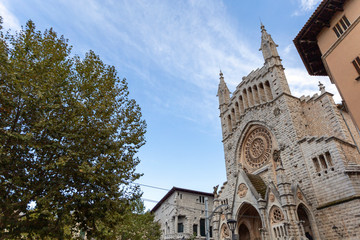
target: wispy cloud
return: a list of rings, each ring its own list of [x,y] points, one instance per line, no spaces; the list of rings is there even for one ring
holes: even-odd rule
[[[325,87],[326,91],[330,92],[330,93],[334,94],[334,101],[338,103],[341,102],[341,98],[334,84],[331,84],[328,77],[310,76],[305,69],[301,68],[285,68],[285,72],[292,94],[297,97],[301,97],[303,95],[308,96],[312,96],[316,93],[319,93],[319,89],[318,85],[320,81]]]
[[[5,2],[0,2],[0,15],[3,19],[3,26],[5,29],[18,30],[20,29],[20,25],[18,20],[12,12],[8,9],[4,3]]]
[[[102,34],[101,43],[110,56],[121,62],[120,52],[128,55],[127,58],[134,59],[132,63],[125,63],[136,72],[145,72],[151,69],[148,75],[142,73],[143,80],[147,81],[147,91],[153,92],[154,98],[149,100],[159,105],[158,109],[163,109],[188,119],[190,115],[194,121],[200,122],[209,121],[203,117],[212,115],[218,125],[216,92],[220,67],[225,74],[227,83],[233,88],[240,82],[242,77],[261,64],[261,55],[253,51],[245,35],[240,34],[231,20],[227,18],[226,8],[219,1],[179,1],[175,2],[157,1],[108,1],[103,5],[96,1],[78,1],[72,9],[82,8],[81,17],[76,25],[95,43],[99,41],[98,35]],[[156,79],[152,76],[151,71],[160,70],[165,79]],[[87,18],[87,22],[80,20]],[[114,50],[111,46],[117,46]]]
[[[211,0],[183,1],[165,1],[159,0],[147,1],[143,0],[131,1],[95,0],[59,1],[56,5],[47,1],[34,0],[29,7],[40,9],[46,22],[61,22],[64,29],[54,29],[58,31],[65,30],[74,35],[69,36],[75,52],[82,54],[88,49],[92,49],[106,57],[106,62],[116,65],[120,73],[129,78],[130,73],[140,83],[139,87],[144,101],[158,111],[195,122],[207,129],[214,129],[218,131],[219,124],[216,93],[218,82],[218,75],[220,68],[224,73],[225,79],[230,90],[234,90],[244,76],[253,70],[263,65],[262,55],[257,50],[260,43],[260,30],[258,39],[248,39],[246,32],[241,32],[233,19],[231,19],[223,2]],[[316,92],[317,81],[307,82],[309,77],[305,71],[295,68],[287,69],[288,80],[295,95],[310,91]],[[301,6],[301,11],[309,11],[320,1],[316,0],[297,0]],[[291,43],[285,48],[283,58],[293,58],[295,52],[293,47]],[[14,16],[12,26],[20,25]],[[81,45],[73,42],[77,38]]]
[[[314,9],[319,2],[321,2],[321,0],[297,0],[298,4],[299,4],[300,8],[294,12],[294,15],[301,15],[307,12],[314,10]]]

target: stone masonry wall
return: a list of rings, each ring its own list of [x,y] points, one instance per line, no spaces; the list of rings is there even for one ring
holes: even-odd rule
[[[339,239],[356,240],[360,239],[360,201],[359,199],[322,209],[316,212],[315,216],[318,220],[319,229],[320,231],[321,239]]]
[[[204,197],[208,197],[208,202],[209,216],[213,208],[213,197],[197,194],[186,192],[179,191],[175,191],[172,195],[165,200],[162,204],[155,212],[155,221],[160,222],[161,226],[162,235],[161,239],[167,239],[171,240],[174,239],[180,239],[183,237],[188,238],[193,235],[193,226],[195,223],[198,227],[198,237],[195,239],[200,239],[200,219],[205,219],[205,206],[204,201],[200,199],[200,196]],[[184,229],[183,233],[177,233],[177,223],[181,222],[184,224]],[[168,225],[169,229],[166,229]]]

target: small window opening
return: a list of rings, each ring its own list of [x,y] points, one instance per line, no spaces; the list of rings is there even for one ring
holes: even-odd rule
[[[326,169],[327,168],[327,164],[323,155],[321,155],[323,154],[319,155],[320,162],[322,166],[323,169]]]
[[[232,130],[232,122],[231,115],[228,115],[228,131],[231,132]]]
[[[198,232],[198,226],[199,225],[195,224],[193,226],[193,235],[195,236],[199,235],[197,234]]]
[[[184,231],[184,227],[183,223],[178,223],[178,233],[183,233]]]
[[[360,58],[358,57],[356,57],[352,62],[359,76],[359,77],[356,78],[356,80],[360,80]]]
[[[333,166],[333,162],[331,156],[329,152],[326,152],[325,155],[327,161],[329,165],[329,166]]]
[[[320,166],[318,161],[316,157],[312,159],[317,173],[318,172],[320,171]]]
[[[205,229],[205,219],[200,219],[200,235],[202,236],[206,236]]]
[[[338,38],[348,29],[351,24],[350,23],[346,16],[344,15],[339,21],[333,28],[333,30]]]

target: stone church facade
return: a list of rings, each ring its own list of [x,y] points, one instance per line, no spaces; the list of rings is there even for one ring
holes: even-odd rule
[[[231,95],[221,72],[218,92],[219,104],[224,150],[227,180],[219,189],[215,189],[214,207],[219,213],[212,218],[214,239],[230,239],[231,234],[226,223],[228,218],[233,218],[238,222],[235,231],[239,239],[263,240],[284,239],[360,239],[360,138],[348,113],[333,101],[332,94],[327,92],[322,84],[318,84],[321,92],[312,96],[298,98],[291,94],[275,42],[265,28],[261,26],[261,50],[265,61],[263,66],[244,77]]]

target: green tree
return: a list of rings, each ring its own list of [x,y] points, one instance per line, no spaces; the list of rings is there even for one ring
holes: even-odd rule
[[[102,239],[115,239],[119,233],[118,226],[128,224],[126,216],[130,213],[134,201],[138,201],[141,195],[140,188],[130,183],[142,176],[134,171],[140,160],[136,157],[137,150],[145,143],[144,137],[146,125],[141,115],[140,108],[133,99],[129,99],[128,87],[125,78],[120,80],[114,67],[104,64],[94,52],[89,51],[83,60],[76,56],[71,56],[71,47],[66,39],[51,29],[41,32],[36,30],[34,23],[30,20],[17,34],[3,33],[2,20],[0,17],[0,179],[0,239],[16,239],[20,237],[30,239],[67,239],[72,237],[76,231],[86,232],[87,236]]]
[[[145,213],[145,208],[143,203],[140,199],[135,201],[133,201],[130,207],[131,211],[130,211],[124,216],[127,224],[120,224],[117,229],[119,233],[117,234],[120,238],[120,240],[159,240],[161,233],[160,228],[160,224],[154,221],[154,215],[148,211]]]

